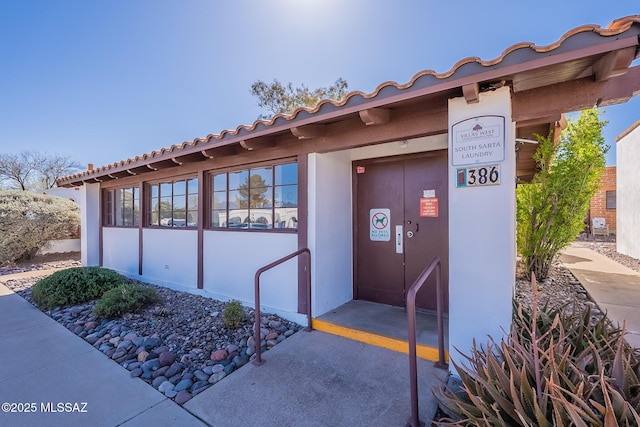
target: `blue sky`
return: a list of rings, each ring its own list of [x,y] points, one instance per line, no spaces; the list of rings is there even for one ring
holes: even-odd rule
[[[382,81],[405,83],[423,69],[446,72],[460,59],[474,55],[486,60],[494,59],[512,44],[525,41],[543,45],[551,44],[572,28],[585,24],[608,25],[613,19],[640,13],[639,0],[598,1],[540,0],[535,2],[503,1],[359,0],[175,0],[0,0],[0,152],[39,151],[69,156],[84,165],[91,163],[100,166],[252,122],[262,113],[249,91],[254,80],[290,82],[314,87],[331,85],[339,76],[347,80],[350,90],[373,91]],[[615,147],[614,138],[640,118],[640,95],[626,104],[607,108],[604,118],[610,121],[604,132],[607,142]],[[607,158],[609,164],[616,164],[614,147]]]

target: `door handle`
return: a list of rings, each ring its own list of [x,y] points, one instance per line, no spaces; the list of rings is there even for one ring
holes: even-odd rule
[[[401,225],[396,225],[395,230],[396,242],[395,247],[397,255],[398,254],[402,254],[403,252],[403,226]]]

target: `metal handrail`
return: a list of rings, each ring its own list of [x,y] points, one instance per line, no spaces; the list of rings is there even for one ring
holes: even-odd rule
[[[435,268],[436,274],[436,297],[438,340],[439,361],[434,365],[439,368],[447,369],[449,365],[445,362],[444,341],[443,310],[443,295],[441,275],[441,262],[439,257],[436,257],[429,266],[425,268],[409,289],[407,296],[408,333],[409,337],[409,353],[411,396],[411,417],[407,425],[413,427],[425,426],[419,421],[418,398],[417,364],[416,343],[416,297],[421,288]]]
[[[312,322],[311,317],[311,251],[307,248],[303,248],[297,251],[279,259],[261,268],[256,271],[254,280],[255,294],[255,323],[254,330],[255,351],[256,357],[253,362],[254,365],[259,366],[263,364],[264,362],[261,357],[260,317],[260,274],[306,252],[307,254],[307,263],[306,267],[307,271],[307,299],[306,297],[307,308],[308,326],[304,329],[307,331],[311,331],[311,326]]]

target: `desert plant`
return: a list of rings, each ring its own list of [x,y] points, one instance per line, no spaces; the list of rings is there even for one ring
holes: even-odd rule
[[[66,238],[75,233],[80,225],[79,207],[71,201],[60,197],[44,195],[23,191],[10,190],[0,192],[0,266],[22,258],[27,259],[31,257],[50,240]]]
[[[103,295],[98,301],[95,306],[93,312],[96,316],[110,318],[115,318],[127,313],[133,313],[143,308],[148,305],[158,301],[158,293],[151,287],[138,285],[130,283],[123,283],[117,287],[107,291]]]
[[[232,328],[236,328],[240,326],[245,319],[245,315],[243,307],[240,301],[236,300],[233,300],[226,303],[224,312],[223,317],[224,324],[228,327]]]
[[[446,384],[434,393],[441,406],[451,416],[436,423],[440,425],[511,426],[623,426],[640,425],[640,391],[638,353],[623,340],[623,329],[612,328],[603,320],[594,323],[589,312],[581,313],[576,311],[568,314],[562,310],[546,312],[544,308],[539,314],[535,283],[532,313],[525,313],[519,306],[514,315],[514,322],[507,338],[498,343],[490,339],[485,349],[477,347],[474,341],[470,357],[463,355],[464,365],[452,362],[460,377],[462,386],[460,390]]]
[[[608,148],[605,143],[601,128],[607,123],[600,120],[598,108],[582,111],[577,119],[569,121],[568,127],[562,132],[558,145],[554,144],[554,139],[537,136],[539,146],[534,156],[539,169],[531,183],[519,184],[517,188],[517,240],[518,252],[522,255],[528,272],[535,273],[538,279],[546,279],[550,267],[558,252],[572,242],[584,228],[584,220],[589,208],[589,202],[599,186],[600,175],[605,166],[605,154]]]
[[[59,306],[81,303],[101,297],[107,291],[129,280],[113,270],[99,267],[76,267],[58,271],[36,283],[32,289],[32,300],[43,309],[50,309]]]

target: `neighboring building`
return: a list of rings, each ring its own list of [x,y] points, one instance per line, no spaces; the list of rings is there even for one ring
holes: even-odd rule
[[[66,188],[57,187],[39,191],[42,194],[51,195],[68,199],[76,203],[76,204],[80,205],[81,192],[80,192],[78,187],[72,188]]]
[[[474,339],[498,338],[510,328],[516,263],[515,182],[529,179],[535,173],[532,144],[517,145],[516,139],[532,139],[534,134],[559,134],[564,112],[624,102],[640,91],[640,67],[630,67],[640,44],[640,16],[619,19],[606,28],[584,25],[569,32],[557,43],[541,47],[530,44],[513,45],[494,61],[462,60],[448,73],[420,72],[406,84],[383,83],[372,94],[350,93],[342,102],[322,101],[314,110],[298,109],[293,114],[251,124],[60,179],[59,186],[81,186],[83,197],[82,257],[84,265],[104,265],[139,279],[253,305],[253,279],[257,269],[301,248],[309,247],[312,255],[312,316],[317,317],[355,298],[403,307],[408,289],[419,274],[437,255],[443,262],[450,356],[458,359],[457,349],[468,353]],[[288,262],[264,274],[261,301],[265,309],[301,323],[306,321],[305,263]],[[421,308],[435,309],[433,276],[418,301]]]
[[[589,227],[593,227],[594,218],[603,218],[609,233],[616,233],[616,166],[608,166],[602,172],[600,180],[600,186],[597,192],[592,198],[590,202],[589,219]]]
[[[630,127],[616,138],[617,146],[616,152],[618,173],[617,182],[617,230],[616,239],[618,252],[640,260],[640,169],[637,165],[640,165],[640,119]]]

